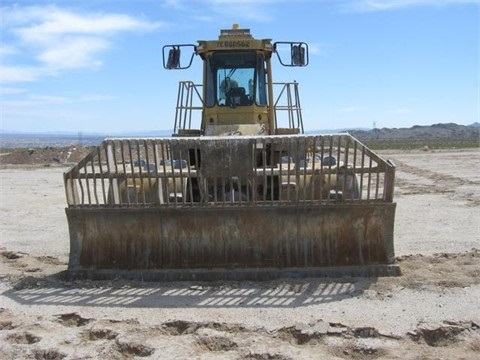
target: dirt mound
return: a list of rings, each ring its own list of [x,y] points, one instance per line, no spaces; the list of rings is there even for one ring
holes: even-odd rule
[[[437,347],[448,346],[452,344],[461,341],[459,335],[466,332],[478,332],[479,325],[474,322],[469,321],[459,322],[449,322],[447,321],[442,324],[435,326],[420,326],[414,331],[409,332],[408,335],[415,341],[424,341],[428,346]]]
[[[0,156],[0,165],[4,165],[8,164],[13,165],[67,165],[76,163],[86,156],[93,148],[91,147],[52,147],[48,146],[43,148],[17,149],[12,149],[11,152],[5,153]]]

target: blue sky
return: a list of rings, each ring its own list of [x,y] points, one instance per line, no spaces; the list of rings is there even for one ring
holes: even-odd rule
[[[127,131],[171,130],[173,126],[178,80],[201,81],[201,60],[197,56],[191,69],[180,71],[163,70],[161,50],[163,45],[175,43],[194,43],[198,40],[217,39],[220,28],[230,28],[233,23],[249,29],[256,38],[271,38],[275,41],[303,41],[309,44],[309,65],[304,68],[285,68],[274,58],[274,75],[277,81],[299,81],[305,130],[384,127],[406,127],[451,122],[467,125],[479,120],[480,108],[480,0],[319,0],[315,1],[251,0],[172,0],[168,1],[140,0],[15,1],[1,0],[0,82],[0,130],[32,132],[66,131],[111,134]]]

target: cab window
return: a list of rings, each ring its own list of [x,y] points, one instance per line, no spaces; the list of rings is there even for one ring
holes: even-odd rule
[[[207,59],[206,68],[206,106],[209,107],[217,105],[234,107],[239,106],[247,106],[255,103],[258,105],[266,105],[266,87],[264,65],[263,57],[255,52],[242,52],[217,52],[213,54]]]

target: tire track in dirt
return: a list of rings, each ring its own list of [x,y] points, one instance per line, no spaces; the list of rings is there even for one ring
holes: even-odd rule
[[[480,195],[476,194],[472,191],[462,192],[457,191],[458,187],[465,186],[480,188],[480,181],[471,180],[415,166],[409,165],[399,160],[395,160],[397,168],[395,183],[401,190],[400,194],[404,195],[433,193],[438,194],[453,194],[456,198],[460,198],[473,202],[469,205],[480,205]],[[418,182],[414,182],[409,175],[413,175],[421,180]]]

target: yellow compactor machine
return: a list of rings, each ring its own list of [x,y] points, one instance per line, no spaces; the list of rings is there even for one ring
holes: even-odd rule
[[[66,212],[70,236],[70,254],[68,272],[71,277],[106,278],[118,277],[151,280],[259,280],[287,277],[354,275],[395,275],[398,271],[394,258],[393,230],[396,205],[393,201],[395,167],[347,133],[327,135],[304,134],[297,82],[277,83],[273,81],[271,64],[275,54],[282,66],[303,67],[308,65],[308,44],[301,42],[274,42],[269,39],[255,39],[248,30],[234,25],[232,29],[222,30],[217,40],[200,41],[196,44],[167,45],[163,47],[163,64],[166,69],[178,70],[190,67],[196,54],[203,60],[203,84],[186,81],[179,82],[173,136],[166,138],[107,138],[86,157],[64,174],[67,203]]]

